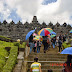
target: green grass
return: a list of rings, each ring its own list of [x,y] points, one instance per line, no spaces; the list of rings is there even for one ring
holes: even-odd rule
[[[2,71],[3,67],[4,66],[6,62],[6,58],[4,58],[8,56],[8,52],[3,48],[0,47],[0,72]]]
[[[4,49],[6,48],[0,48],[0,55],[5,56],[3,57],[7,57],[8,56],[8,52]]]
[[[11,39],[0,35],[0,40],[9,42],[10,40],[11,42]]]
[[[6,60],[4,56],[0,55],[0,72],[2,71],[3,67],[5,64],[5,62]]]
[[[9,38],[5,37],[0,35],[0,38],[11,39]]]
[[[2,72],[3,68],[6,63],[6,57],[8,57],[8,53],[5,49],[5,47],[13,47],[14,45],[14,44],[10,42],[0,41],[0,72]]]
[[[0,48],[10,47],[14,46],[14,44],[10,42],[0,41]]]
[[[19,42],[12,42],[14,43],[10,42],[0,41],[0,72],[12,72],[13,69],[15,65],[17,60],[18,48],[18,47],[21,48],[25,48],[26,44],[24,41],[21,45]],[[5,50],[5,47],[11,47],[10,54]],[[6,60],[6,56],[7,58],[9,54],[9,57],[7,61]]]
[[[12,72],[12,70],[14,67],[16,63],[18,50],[18,47],[15,46],[11,48],[9,57],[7,61],[5,66],[3,67],[3,71],[1,72]]]
[[[62,45],[63,45],[64,49],[68,47],[71,47],[71,44],[69,43],[64,42]]]
[[[19,48],[25,48],[26,46],[26,42],[22,42],[24,43],[20,44]]]
[[[14,46],[18,46],[20,48],[25,48],[26,46],[26,42],[23,42],[21,45],[20,42],[14,42]]]

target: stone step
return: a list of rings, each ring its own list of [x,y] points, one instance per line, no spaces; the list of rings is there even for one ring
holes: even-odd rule
[[[28,65],[27,64],[28,70],[27,72],[30,72],[30,70],[29,70],[31,65],[33,62],[35,57],[38,57],[39,61],[40,64],[41,62],[41,66],[42,72],[48,72],[49,69],[52,69],[53,71],[54,72],[62,72],[64,62],[67,60],[67,55],[62,54],[58,53],[56,52],[58,52],[57,49],[51,49],[53,50],[49,49],[48,52],[44,53],[39,52],[41,53],[35,53],[33,52],[29,54],[27,63]]]
[[[13,72],[20,72],[22,67],[22,65],[24,58],[24,52],[21,52],[20,50],[18,57],[17,58],[17,62],[18,62],[15,66]]]
[[[30,55],[27,57],[36,57],[34,56],[43,57],[66,57],[68,56],[56,55]]]
[[[62,72],[62,69],[53,69],[52,68],[53,72]],[[48,69],[42,69],[42,72],[48,72]]]
[[[52,68],[53,72],[62,72],[62,69],[53,69]],[[48,72],[49,69],[42,69],[42,72]],[[29,68],[27,72],[30,72],[30,70]]]
[[[55,53],[31,53],[28,55],[63,55],[65,54]],[[67,55],[66,53],[65,55]]]
[[[30,55],[27,57],[32,58],[36,57],[41,58],[39,57],[44,58],[67,58],[67,56],[63,56],[53,55]]]
[[[48,65],[53,66],[57,66],[55,65],[61,66],[59,65],[63,66],[64,62],[65,61],[40,61],[39,64],[40,62],[42,66],[43,65],[50,66]],[[34,62],[28,62],[28,65],[30,65]]]
[[[18,60],[23,59],[24,59],[24,52],[19,52],[19,54],[17,58]]]
[[[40,62],[43,67],[44,65],[47,66],[63,66],[63,65],[65,61],[39,61],[39,64]],[[34,61],[32,61],[27,61],[29,67],[33,62]]]
[[[64,65],[58,64],[54,63],[56,64],[54,64],[42,65],[41,66],[42,69],[60,69],[61,68],[62,70],[63,66]],[[31,64],[30,65],[29,63],[28,68],[30,68]]]
[[[68,59],[56,58],[39,58],[39,61],[66,61]],[[33,61],[35,59],[33,58],[28,58],[29,61]]]
[[[31,53],[28,55],[63,55],[64,56],[68,54],[64,54],[56,53]]]

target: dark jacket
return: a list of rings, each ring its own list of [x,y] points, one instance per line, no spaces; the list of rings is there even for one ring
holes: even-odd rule
[[[33,36],[32,34],[29,38],[29,43],[32,42],[33,42]]]
[[[62,41],[60,40],[58,40],[59,46],[63,45],[62,44]]]

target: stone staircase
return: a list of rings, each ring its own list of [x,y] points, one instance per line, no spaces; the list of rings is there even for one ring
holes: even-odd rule
[[[42,46],[41,51],[40,53],[33,53],[33,52],[30,54],[29,55],[27,60],[29,60],[25,62],[27,62],[27,72],[30,72],[30,66],[33,62],[34,57],[38,57],[39,61],[39,63],[41,63],[42,72],[46,72],[50,69],[54,70],[52,71],[55,72],[62,72],[63,67],[63,63],[67,60],[67,55],[62,55],[58,53],[58,48],[52,49],[54,48],[49,48],[49,50],[45,53],[43,53],[43,48]]]

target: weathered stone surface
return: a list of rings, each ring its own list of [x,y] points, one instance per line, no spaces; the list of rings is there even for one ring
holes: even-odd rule
[[[16,24],[12,21],[9,23],[7,23],[5,19],[2,24],[0,21],[0,35],[2,35],[10,38],[14,40],[15,42],[17,39],[21,39],[21,41],[25,41],[25,37],[27,33],[31,30],[35,29],[36,27],[36,32],[37,34],[39,30],[46,27],[52,28],[58,35],[60,32],[65,33],[69,33],[69,32],[72,28],[68,23],[68,26],[65,22],[63,25],[60,25],[57,21],[56,25],[53,25],[51,21],[47,26],[45,22],[44,22],[41,24],[39,23],[36,16],[34,16],[32,21],[33,22],[29,23],[26,21],[23,25],[20,21]]]
[[[66,27],[68,25],[65,23],[64,22],[63,27]]]
[[[61,26],[60,25],[57,21],[56,26],[57,27]]]

